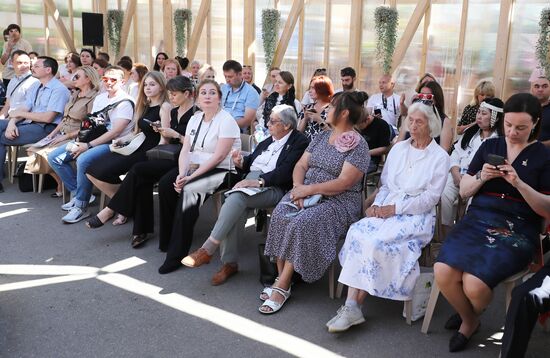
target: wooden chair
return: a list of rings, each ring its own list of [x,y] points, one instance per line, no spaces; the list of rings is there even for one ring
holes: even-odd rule
[[[431,292],[423,322],[421,329],[421,333],[427,334],[428,332],[431,321],[440,292],[438,285],[434,279]],[[513,289],[518,281],[522,279],[531,272],[530,265],[521,271],[507,278],[501,283],[505,289],[505,312],[507,312],[511,299]],[[542,253],[542,240],[533,261],[537,264],[544,263]]]

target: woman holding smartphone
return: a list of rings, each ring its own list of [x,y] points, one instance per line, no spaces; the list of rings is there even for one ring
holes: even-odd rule
[[[312,79],[310,83],[310,87],[309,91],[310,97],[314,102],[305,106],[298,114],[298,130],[304,133],[310,141],[319,133],[327,128],[326,120],[328,113],[328,107],[334,93],[334,90],[332,82],[328,76],[317,76]]]
[[[536,140],[540,131],[541,105],[532,94],[520,93],[512,96],[504,105],[504,136],[486,140],[478,149],[460,183],[460,195],[464,198],[473,197],[468,211],[462,220],[456,224],[445,240],[434,268],[435,278],[443,294],[458,313],[449,319],[445,327],[456,331],[449,342],[449,350],[453,352],[463,350],[480,325],[480,316],[491,301],[493,288],[506,278],[519,272],[528,266],[539,243],[539,233],[543,218],[550,219],[550,204],[547,196],[550,192],[550,160],[545,146]]]

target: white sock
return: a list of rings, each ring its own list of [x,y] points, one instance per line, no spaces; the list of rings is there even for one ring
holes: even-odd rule
[[[216,251],[219,245],[220,244],[216,243],[209,238],[209,239],[206,240],[202,246],[202,248],[206,250],[208,254],[209,255],[213,255]]]
[[[345,305],[349,307],[354,308],[360,309],[361,308],[357,301],[349,299],[346,299],[345,304]]]

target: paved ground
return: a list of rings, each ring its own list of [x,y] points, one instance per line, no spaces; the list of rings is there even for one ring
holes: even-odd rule
[[[466,352],[454,355],[448,354],[447,345],[450,334],[441,327],[451,311],[444,299],[439,299],[429,336],[420,332],[421,321],[407,327],[401,315],[402,303],[369,297],[365,309],[367,323],[339,335],[327,334],[324,323],[332,317],[343,300],[329,300],[327,277],[312,285],[301,284],[296,286],[291,299],[282,311],[272,316],[264,316],[258,313],[260,285],[256,249],[262,237],[250,228],[242,242],[241,272],[222,287],[212,287],[208,281],[218,266],[218,262],[196,269],[182,269],[162,277],[156,272],[164,257],[157,249],[157,239],[152,239],[143,249],[133,250],[129,244],[131,224],[115,228],[109,224],[97,230],[87,229],[83,224],[61,225],[60,199],[51,199],[48,194],[20,193],[15,186],[7,184],[5,193],[0,194],[0,315],[0,357],[279,357],[283,356],[414,357],[497,357],[504,316],[503,291],[497,288],[495,301],[483,315],[481,329]],[[547,357],[550,350],[550,335],[536,327],[528,357]],[[203,207],[195,238],[196,245],[205,238],[213,224],[211,205]]]

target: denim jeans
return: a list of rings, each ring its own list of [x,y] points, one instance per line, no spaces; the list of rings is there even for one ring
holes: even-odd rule
[[[34,123],[25,124],[21,123],[17,125],[19,136],[12,140],[5,137],[5,131],[10,120],[0,120],[0,162],[2,166],[6,159],[6,152],[7,154],[6,146],[31,144],[37,142],[49,134],[56,126],[55,124],[42,124]],[[4,179],[3,168],[4,167],[0,166],[0,182]]]
[[[76,159],[76,172],[70,162],[75,160],[70,153],[65,150],[65,144],[51,152],[48,156],[48,161],[52,169],[56,172],[63,182],[65,186],[71,193],[75,200],[75,206],[82,208],[87,208],[93,185],[86,176],[86,170],[92,163],[111,151],[108,144],[102,144],[90,149],[79,155]]]

